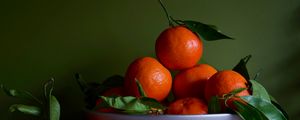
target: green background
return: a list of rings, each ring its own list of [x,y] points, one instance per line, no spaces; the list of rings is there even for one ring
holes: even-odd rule
[[[32,1],[28,0],[1,0],[0,5],[0,69],[0,82],[7,86],[31,91],[38,95],[42,93],[42,83],[52,77],[56,79],[54,94],[57,96],[62,106],[62,119],[80,119],[80,114],[83,107],[83,95],[72,76],[76,72],[80,72],[87,81],[101,81],[114,74],[124,74],[129,63],[139,56],[154,56],[154,44],[159,33],[167,27],[168,23],[160,6],[156,0],[113,0],[107,1],[101,0],[95,1],[51,0]],[[220,70],[230,69],[243,57],[249,54],[253,55],[248,67],[252,77],[257,71],[261,73],[259,80],[282,105],[293,119],[300,117],[300,108],[299,104],[300,96],[300,76],[299,72],[300,62],[300,0],[251,0],[245,1],[237,0],[164,0],[171,15],[177,19],[194,20],[216,25],[225,33],[235,38],[235,40],[229,40],[209,42],[205,42],[203,59]],[[11,115],[7,110],[10,104],[23,102],[6,96],[0,91],[0,119],[7,119]]]

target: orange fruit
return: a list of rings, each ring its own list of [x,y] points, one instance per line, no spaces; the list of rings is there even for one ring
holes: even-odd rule
[[[104,92],[102,95],[103,96],[123,96],[123,88],[121,87],[113,87],[115,88],[111,88],[105,91]],[[97,110],[95,111],[102,112],[116,112],[116,110],[112,108],[100,108]],[[100,100],[99,98],[96,102],[96,106],[100,104],[102,101],[101,97]]]
[[[174,79],[173,90],[174,96],[177,98],[194,97],[203,98],[204,100],[204,91],[205,85],[208,79],[218,71],[213,67],[207,64],[200,64],[191,68],[181,71],[177,74],[176,75]]]
[[[187,28],[183,26],[174,26],[176,27],[171,27],[163,31],[159,36],[156,41],[155,49],[156,51],[156,55],[161,63],[167,68],[173,70],[180,70],[192,67],[197,64],[197,63],[200,59],[202,55],[203,49],[203,45],[201,40],[197,35]]]
[[[150,57],[143,57],[137,59],[130,64],[127,70],[125,77],[125,91],[126,89],[128,95],[136,96],[140,96],[135,80],[139,81],[147,97],[153,98],[159,101],[161,101],[165,99],[168,95],[171,89],[172,83],[172,78],[170,72],[161,64],[155,59]]]
[[[171,103],[168,107],[167,114],[199,114],[206,114],[208,113],[208,109],[207,104],[202,100],[197,98],[189,97],[187,98],[185,98],[179,99]]]
[[[207,82],[205,88],[205,98],[208,102],[210,100],[212,96],[216,96],[221,97],[225,94],[227,94],[236,89],[241,88],[247,88],[247,82],[245,78],[243,76],[236,72],[231,70],[223,70],[225,71],[220,71],[213,75]],[[235,95],[237,96],[245,96],[250,95],[248,90],[245,90],[241,92],[237,94]],[[234,100],[231,100],[227,102],[231,102]]]

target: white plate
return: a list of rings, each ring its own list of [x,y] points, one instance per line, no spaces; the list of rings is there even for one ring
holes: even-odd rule
[[[130,115],[111,113],[103,113],[91,111],[86,111],[86,114],[87,120],[242,120],[240,117],[234,114],[214,114],[196,115]]]

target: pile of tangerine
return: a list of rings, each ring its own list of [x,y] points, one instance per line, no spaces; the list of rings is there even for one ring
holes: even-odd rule
[[[232,70],[227,70],[219,71],[209,64],[198,64],[198,61],[201,59],[203,51],[203,44],[201,38],[185,26],[183,25],[179,25],[177,26],[172,26],[163,31],[156,40],[155,49],[157,59],[150,57],[143,57],[135,59],[129,66],[126,72],[125,77],[124,86],[111,88],[105,91],[102,95],[105,96],[113,95],[128,96],[135,96],[139,98],[140,94],[135,80],[138,80],[142,87],[147,97],[155,99],[160,102],[165,104],[166,99],[171,91],[176,99],[172,102],[167,104],[166,114],[208,114],[208,101],[214,96],[222,97],[223,95],[228,94],[232,91],[239,88],[247,88],[247,81],[242,75]],[[113,108],[101,108],[97,111],[106,112],[114,112]],[[244,90],[235,96],[245,96],[249,95],[249,90]],[[227,103],[230,108],[232,101],[240,99],[237,98],[231,98]],[[176,74],[173,79],[170,71],[176,71]],[[226,108],[222,105],[222,109]]]

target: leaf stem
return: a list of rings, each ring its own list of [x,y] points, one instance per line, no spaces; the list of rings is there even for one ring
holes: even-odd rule
[[[165,6],[161,0],[158,0],[165,13],[169,23],[169,26],[172,26],[173,28],[174,24],[173,25],[172,21],[170,17],[172,16],[169,15],[167,10]]]

